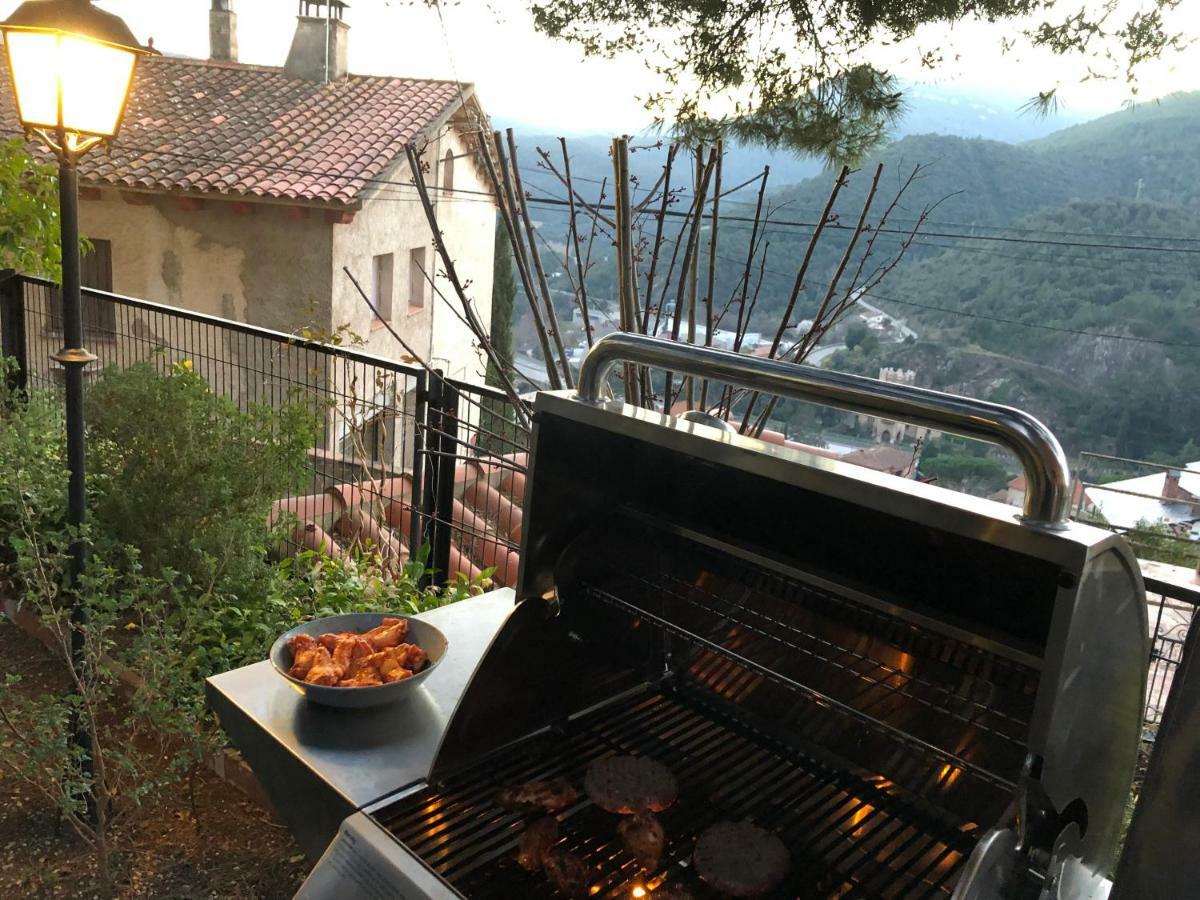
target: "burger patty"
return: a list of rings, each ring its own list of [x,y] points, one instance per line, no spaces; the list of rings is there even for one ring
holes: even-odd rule
[[[749,822],[726,822],[715,823],[700,834],[693,855],[694,866],[701,878],[718,891],[737,897],[751,897],[767,892],[777,885],[787,873],[790,863],[787,848],[777,836]]]
[[[621,814],[659,812],[671,807],[678,795],[678,786],[674,775],[667,767],[648,758],[631,756],[614,756],[594,761],[588,768],[585,778],[585,791],[594,804],[607,811]]]

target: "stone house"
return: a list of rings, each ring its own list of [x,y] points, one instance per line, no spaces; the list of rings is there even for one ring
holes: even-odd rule
[[[856,417],[859,428],[870,432],[875,440],[884,444],[897,444],[920,441],[927,442],[940,437],[940,432],[930,428],[859,413]],[[885,382],[912,386],[916,384],[916,371],[889,367],[882,367],[879,371],[878,379]]]
[[[487,121],[469,83],[351,75],[345,66],[349,30],[340,1],[302,0],[291,51],[282,68],[237,63],[236,17],[230,0],[212,0],[210,60],[151,55],[141,63],[122,130],[109,155],[95,150],[80,163],[81,229],[95,247],[84,263],[85,285],[291,333],[307,327],[319,332],[351,331],[364,339],[367,352],[398,359],[406,355],[366,305],[343,269],[352,273],[412,349],[452,377],[481,382],[483,369],[469,331],[437,293],[453,298],[435,256],[431,232],[411,181],[405,147],[420,148],[443,235],[485,323],[489,322],[495,217],[472,135]],[[91,303],[86,310],[88,345],[104,359],[104,342],[116,340],[112,306]],[[8,79],[0,79],[0,133],[18,133]]]

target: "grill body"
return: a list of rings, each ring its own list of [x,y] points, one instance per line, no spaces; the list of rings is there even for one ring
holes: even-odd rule
[[[1136,753],[1145,671],[1147,619],[1136,561],[1121,538],[1081,525],[1042,528],[1023,521],[1008,507],[759,442],[719,429],[615,403],[586,403],[567,393],[538,395],[517,606],[472,678],[446,733],[429,781],[371,813],[418,863],[462,896],[555,896],[544,878],[522,872],[513,859],[524,819],[494,804],[499,788],[537,778],[565,776],[578,786],[590,761],[619,752],[650,756],[672,768],[680,782],[680,801],[662,816],[669,847],[657,872],[640,872],[615,835],[614,818],[583,799],[560,815],[567,845],[588,861],[595,896],[621,897],[675,883],[707,895],[688,865],[695,836],[715,820],[748,818],[784,838],[793,864],[779,897],[1018,897],[1010,877],[993,875],[996,857],[1036,874],[1048,896],[1085,897],[1113,861]]]

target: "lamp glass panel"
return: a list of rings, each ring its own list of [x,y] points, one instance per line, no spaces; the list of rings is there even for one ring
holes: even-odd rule
[[[117,130],[128,93],[137,55],[130,51],[76,37],[63,35],[60,40],[59,52],[63,105],[63,125],[66,130],[91,135],[111,136]]]
[[[85,135],[110,136],[117,130],[128,94],[137,54],[125,49],[58,32],[8,31],[5,36],[10,68],[16,90],[19,117],[24,125],[55,129],[59,126],[59,93],[61,89],[62,127],[67,131]]]
[[[19,118],[24,125],[56,128],[58,123],[58,98],[57,35],[53,33],[9,31],[4,35],[9,65],[16,94]]]

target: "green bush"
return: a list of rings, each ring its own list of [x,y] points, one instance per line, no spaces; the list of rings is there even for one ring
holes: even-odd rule
[[[38,391],[26,396],[10,391],[7,385],[7,375],[15,363],[0,357],[0,536],[13,534],[25,515],[31,515],[40,527],[59,528],[66,520],[65,420],[62,403],[56,394]],[[11,559],[12,548],[0,538],[0,560]]]
[[[315,437],[316,419],[301,402],[243,412],[218,396],[185,364],[162,374],[150,365],[108,371],[89,393],[89,498],[94,515],[79,536],[65,527],[67,479],[62,395],[38,391],[19,397],[3,387],[8,364],[0,358],[0,587],[33,611],[54,635],[55,653],[74,690],[27,697],[11,689],[15,679],[0,682],[0,761],[41,792],[94,851],[104,887],[114,879],[113,827],[161,790],[180,782],[221,739],[205,708],[202,679],[209,674],[260,660],[279,634],[310,618],[352,611],[420,612],[480,591],[490,573],[472,583],[459,576],[446,585],[422,589],[425,554],[408,563],[397,578],[374,553],[341,562],[307,552],[271,565],[264,550],[274,536],[266,524],[271,501],[297,486]],[[70,587],[67,576],[70,545],[76,535],[90,546],[91,555],[80,584]],[[121,670],[136,671],[145,685],[124,700],[118,695]],[[83,733],[96,766],[89,771],[72,733]],[[85,797],[94,797],[97,819],[85,814]],[[84,648],[81,657],[72,653],[72,638]]]
[[[144,568],[153,575],[170,568],[204,591],[220,590],[239,593],[253,590],[265,573],[265,553],[273,538],[267,522],[272,501],[300,487],[306,472],[307,452],[314,444],[319,423],[310,406],[295,398],[280,407],[254,406],[243,412],[228,398],[216,395],[187,362],[164,373],[146,362],[123,370],[109,369],[87,395],[89,453],[94,470],[92,508],[97,529],[118,542],[138,547]]]
[[[338,560],[307,551],[280,561],[265,589],[252,597],[211,596],[180,611],[186,623],[180,630],[188,635],[189,652],[188,667],[196,673],[197,680],[216,672],[225,671],[263,659],[277,636],[300,623],[316,618],[354,612],[389,612],[410,615],[430,610],[480,592],[486,586],[493,570],[487,570],[473,582],[461,575],[445,584],[421,588],[420,581],[425,572],[426,549],[405,565],[399,577],[374,554],[360,555],[351,560]]]

